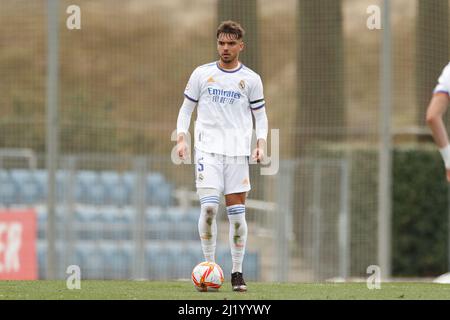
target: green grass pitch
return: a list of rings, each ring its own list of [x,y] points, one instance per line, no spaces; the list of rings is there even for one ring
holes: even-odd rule
[[[344,299],[356,300],[375,299],[450,299],[450,285],[427,283],[404,283],[398,282],[382,283],[380,289],[369,290],[365,283],[340,283],[336,284],[326,283],[274,283],[248,282],[248,292],[242,293],[232,292],[230,283],[225,283],[219,292],[210,292],[202,293],[196,291],[190,281],[104,281],[82,280],[80,290],[68,290],[65,281],[0,281],[0,300],[7,299],[19,300],[24,299],[49,299],[53,300],[68,299],[72,300],[79,299],[87,300],[94,299],[106,300],[111,299],[120,299],[183,300],[193,299],[198,300],[210,299],[221,300],[266,300],[270,299],[277,300],[286,300],[331,299],[335,300]]]

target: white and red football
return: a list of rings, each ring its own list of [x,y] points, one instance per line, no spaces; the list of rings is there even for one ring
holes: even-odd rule
[[[217,291],[222,285],[224,281],[224,277],[223,272],[221,268],[217,263],[211,262],[202,262],[194,267],[192,274],[192,280],[196,289],[202,292],[213,291]]]

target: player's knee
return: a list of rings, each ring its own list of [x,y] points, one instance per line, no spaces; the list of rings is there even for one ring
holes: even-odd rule
[[[215,218],[217,214],[218,210],[218,205],[213,203],[206,203],[201,205],[201,212],[200,219],[206,220],[205,221],[206,223],[210,225]]]
[[[207,217],[213,217],[217,214],[218,208],[219,207],[215,204],[208,204],[208,203],[204,205],[204,207],[205,213]]]
[[[428,125],[432,124],[437,121],[439,117],[437,116],[431,112],[427,112],[426,115],[426,122]]]
[[[244,216],[243,215],[240,221],[230,221],[236,234],[239,234],[243,232],[247,229],[247,224]]]
[[[198,193],[201,205],[202,213],[203,214],[205,215],[207,219],[210,218],[214,218],[217,213],[219,204],[219,196],[220,194],[218,190],[211,188],[200,188],[202,189],[198,189]]]

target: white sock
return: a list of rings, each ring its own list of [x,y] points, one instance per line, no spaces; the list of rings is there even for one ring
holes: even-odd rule
[[[218,211],[219,201],[219,197],[215,196],[209,196],[200,199],[201,205],[201,211],[198,223],[198,229],[201,241],[202,250],[206,261],[211,262],[215,262],[215,254],[217,234],[217,229],[216,216]]]
[[[245,253],[245,249],[247,237],[247,225],[245,217],[245,205],[239,204],[237,205],[227,206],[227,213],[230,224],[229,231],[229,240],[233,265],[232,269],[232,273],[237,272],[242,273],[242,265]]]

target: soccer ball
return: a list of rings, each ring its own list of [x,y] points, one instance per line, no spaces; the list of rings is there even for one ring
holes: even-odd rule
[[[196,289],[201,292],[216,291],[220,288],[224,281],[224,277],[223,272],[220,266],[213,262],[202,262],[194,267],[192,274],[192,280]]]

